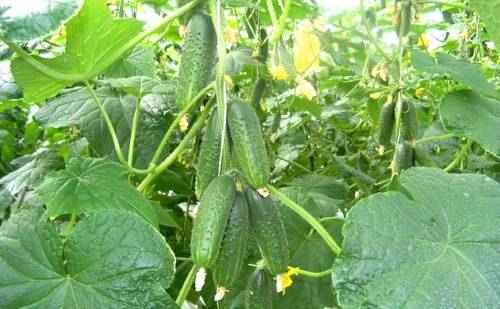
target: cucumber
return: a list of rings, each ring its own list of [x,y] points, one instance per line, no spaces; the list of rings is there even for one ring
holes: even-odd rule
[[[184,25],[188,23],[193,13],[194,12],[201,9],[203,6],[205,1],[201,1],[194,9],[179,17],[179,20],[182,25]],[[177,9],[189,3],[192,0],[176,0]]]
[[[411,144],[405,141],[401,141],[395,148],[395,153],[392,164],[392,169],[393,173],[399,174],[402,170],[407,169],[413,166],[414,154],[414,150]]]
[[[213,269],[213,276],[218,292],[221,288],[224,291],[233,286],[240,273],[246,257],[249,233],[249,218],[247,202],[242,194],[237,192],[231,211],[228,223],[225,232],[224,238],[221,249]]]
[[[266,63],[268,59],[269,55],[269,42],[267,32],[265,29],[260,29],[259,36],[260,40],[259,45],[259,55],[257,59],[262,63]]]
[[[230,104],[228,112],[228,124],[234,153],[241,171],[245,179],[255,188],[261,188],[268,184],[270,176],[270,164],[265,145],[258,118],[252,106],[241,100],[237,99]]]
[[[209,185],[204,193],[200,202],[199,209],[193,225],[191,243],[191,253],[194,263],[200,267],[210,268],[215,262],[218,254],[220,250],[230,213],[235,197],[235,184],[232,178],[226,175],[215,177]]]
[[[251,228],[256,240],[262,256],[267,267],[273,275],[279,275],[287,272],[288,262],[289,257],[287,235],[281,216],[279,207],[271,197],[263,197],[252,188],[247,188],[245,192],[245,197],[248,203],[250,218],[250,222]]]
[[[264,121],[265,115],[264,111],[261,108],[260,104],[265,93],[265,91],[267,87],[267,82],[265,78],[261,76],[257,80],[255,84],[250,102],[251,106],[253,107],[257,114],[260,122]]]
[[[198,12],[193,14],[188,25],[186,40],[183,48],[176,91],[176,103],[182,109],[195,97],[198,92],[208,85],[212,70],[215,64],[216,56],[216,33],[211,19],[208,15]]]
[[[221,135],[218,110],[215,108],[211,113],[207,125],[206,130],[203,137],[198,156],[198,160],[196,168],[196,175],[195,190],[196,196],[200,199],[203,193],[212,180],[218,176],[218,163],[220,158],[221,140],[222,133]]]
[[[396,10],[395,11],[396,17],[395,30],[398,36],[403,36],[403,37],[408,35],[411,24],[411,1],[406,1],[396,0],[395,3]]]
[[[401,135],[405,141],[413,141],[416,139],[418,126],[417,122],[416,111],[413,103],[408,101],[404,100],[402,105],[401,118]]]
[[[245,309],[272,309],[272,297],[273,285],[271,276],[265,268],[257,268],[250,276],[248,282],[245,292]]]
[[[391,139],[394,127],[395,119],[395,105],[394,101],[389,103],[385,103],[382,108],[380,112],[377,131],[378,143],[381,149],[389,147],[391,144]]]

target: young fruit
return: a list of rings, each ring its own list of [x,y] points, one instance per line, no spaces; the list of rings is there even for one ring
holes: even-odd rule
[[[215,299],[217,301],[221,300],[226,292],[235,282],[238,277],[246,257],[246,250],[248,245],[249,223],[249,218],[247,202],[242,194],[237,192],[231,211],[229,219],[220,251],[213,269],[213,276],[217,291]]]
[[[286,231],[281,216],[279,207],[271,197],[263,197],[257,192],[251,188],[247,188],[245,192],[245,197],[248,203],[250,218],[250,224],[262,256],[267,267],[273,275],[279,275],[287,272],[289,254],[288,249],[288,245]]]
[[[398,36],[405,36],[408,34],[411,24],[411,6],[410,1],[395,0],[395,22],[394,24],[395,30]]]
[[[384,104],[380,112],[377,133],[380,150],[383,154],[383,149],[384,149],[391,145],[391,139],[393,131],[395,119],[395,102],[389,102]]]
[[[405,141],[412,141],[412,144],[416,138],[418,126],[417,122],[416,111],[413,103],[408,101],[404,100],[402,105],[401,118],[401,135]]]
[[[177,105],[182,109],[195,97],[198,92],[208,85],[210,76],[215,63],[216,55],[216,33],[211,19],[208,15],[198,12],[193,14],[189,22],[185,44],[182,51],[182,55],[177,86],[176,101]]]
[[[191,244],[191,252],[194,263],[199,266],[209,268],[214,264],[220,250],[231,209],[235,196],[235,184],[233,180],[230,176],[224,175],[215,178],[208,186],[201,199],[198,212],[193,224]]]
[[[402,170],[407,169],[413,166],[414,154],[414,150],[412,145],[405,141],[401,141],[395,148],[395,153],[394,158],[392,164],[392,169],[393,173],[399,174]]]
[[[205,133],[203,137],[200,149],[198,156],[198,160],[196,168],[196,177],[195,190],[196,196],[200,199],[204,191],[211,182],[218,174],[218,165],[220,157],[221,143],[221,133],[219,119],[219,114],[217,109],[214,109],[211,113],[207,125]]]
[[[273,289],[271,276],[265,268],[257,268],[250,276],[248,282],[245,292],[245,309],[272,309],[272,293]]]
[[[253,187],[260,188],[268,184],[270,176],[270,165],[263,137],[257,116],[252,106],[241,100],[237,99],[230,104],[228,112],[228,122],[234,153],[244,177]]]

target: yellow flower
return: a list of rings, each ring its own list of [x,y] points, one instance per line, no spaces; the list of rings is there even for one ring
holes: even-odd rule
[[[286,70],[282,64],[278,64],[280,65],[272,65],[270,69],[270,72],[273,77],[273,79],[278,80],[286,80],[289,76],[288,72]]]
[[[294,61],[295,67],[298,73],[304,73],[313,71],[319,67],[319,60],[321,44],[319,39],[314,33],[314,27],[308,20],[308,23],[304,24],[295,34]]]
[[[281,274],[276,277],[277,282],[276,287],[277,285],[277,293],[282,292],[285,296],[286,288],[290,287],[293,283],[292,276],[300,274],[299,273],[299,268],[289,267],[289,269],[287,273],[285,273]]]
[[[429,45],[429,42],[427,38],[424,34],[421,34],[418,39],[417,45],[421,46],[426,47]]]
[[[188,123],[187,116],[185,115],[180,119],[179,124],[179,125],[181,132],[183,132],[187,131],[187,130],[189,126],[189,121]]]
[[[422,97],[425,92],[425,88],[417,88],[415,91],[415,96],[420,98],[421,97]]]
[[[374,92],[369,95],[370,97],[371,98],[375,100],[377,100],[382,96],[382,92]]]
[[[224,75],[224,80],[227,86],[228,85],[231,89],[234,85],[232,78],[228,75]]]
[[[301,77],[297,77],[297,86],[296,91],[297,91],[299,95],[305,96],[308,100],[312,100],[317,94],[315,89],[312,84],[307,81]]]

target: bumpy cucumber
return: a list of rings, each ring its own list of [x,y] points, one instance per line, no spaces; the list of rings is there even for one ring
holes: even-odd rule
[[[220,250],[230,213],[235,197],[235,183],[231,177],[225,175],[216,177],[209,185],[204,193],[200,202],[199,209],[193,225],[191,244],[191,252],[194,263],[201,267],[210,268],[215,262],[218,254]]]
[[[202,141],[198,156],[198,160],[196,168],[196,177],[195,190],[196,196],[200,199],[204,191],[211,182],[218,174],[218,165],[220,157],[221,141],[221,133],[219,119],[219,114],[217,109],[215,109],[211,112]]]
[[[265,145],[258,118],[252,106],[241,100],[237,99],[230,104],[228,112],[228,123],[234,152],[240,168],[245,178],[253,187],[258,188],[265,186],[268,182],[270,177],[270,165]]]
[[[249,216],[247,203],[244,197],[241,193],[237,193],[233,204],[220,251],[213,270],[213,275],[214,281],[218,290],[222,288],[226,290],[234,284],[240,272],[246,257],[246,250],[248,245],[249,223]]]
[[[405,141],[412,141],[416,139],[418,126],[417,122],[416,111],[413,103],[408,101],[404,100],[402,105],[401,118],[401,135]]]
[[[272,297],[273,285],[271,276],[265,268],[257,268],[250,276],[248,282],[245,292],[245,309],[272,309]]]
[[[389,103],[385,103],[382,108],[380,112],[378,124],[378,128],[377,132],[378,140],[379,145],[385,148],[389,147],[391,144],[391,139],[393,131],[395,120],[395,105],[394,101]]]
[[[395,148],[395,153],[392,164],[392,169],[393,173],[397,173],[399,174],[402,170],[407,169],[413,166],[414,154],[414,150],[411,144],[405,141],[401,141]]]
[[[396,0],[395,3],[396,10],[395,11],[397,15],[396,20],[397,18],[395,25],[395,30],[398,36],[402,35],[403,37],[407,35],[409,31],[411,24],[411,8],[410,1],[405,1],[406,3],[407,4],[403,5],[403,1],[399,0]],[[400,9],[398,8],[400,5]]]
[[[262,197],[258,192],[248,187],[245,193],[245,197],[248,203],[250,218],[250,224],[262,256],[267,267],[273,275],[278,275],[287,272],[289,254],[288,249],[288,245],[286,231],[281,216],[279,207],[271,197]]]
[[[207,86],[216,58],[216,33],[211,18],[207,15],[197,11],[191,18],[189,22],[185,44],[183,48],[177,86],[176,101],[177,105],[181,108],[185,107],[198,92]]]

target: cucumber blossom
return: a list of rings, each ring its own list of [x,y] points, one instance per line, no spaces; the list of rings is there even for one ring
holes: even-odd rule
[[[381,153],[383,153],[383,149],[388,147],[391,143],[391,139],[394,127],[395,119],[395,102],[389,102],[384,104],[380,112],[378,126],[377,135]]]
[[[230,134],[232,142],[232,149],[234,153],[240,169],[244,177],[253,187],[258,188],[264,187],[268,183],[270,176],[270,163],[268,158],[265,144],[261,130],[258,118],[254,109],[248,104],[242,100],[236,99],[230,104],[228,112],[228,122]]]
[[[402,105],[401,116],[401,135],[405,141],[412,141],[412,143],[416,139],[418,126],[415,107],[413,103],[409,101],[404,100]]]
[[[248,282],[245,292],[245,309],[272,309],[272,295],[273,285],[271,276],[268,271],[264,268],[257,268],[250,276]]]
[[[414,150],[412,145],[405,141],[401,141],[396,147],[394,156],[392,164],[392,172],[399,174],[402,170],[407,169],[413,166],[414,156]]]
[[[209,268],[215,263],[218,254],[220,250],[230,213],[235,197],[235,183],[231,177],[226,175],[216,177],[208,186],[201,199],[197,215],[194,221],[192,232],[191,245],[191,253],[194,263],[199,266]]]
[[[250,218],[250,223],[252,231],[255,237],[262,256],[267,267],[273,275],[279,275],[287,272],[289,255],[287,237],[285,227],[281,217],[279,206],[274,201],[271,197],[263,197],[252,188],[248,188],[245,192],[245,197],[248,203]]]
[[[219,119],[219,114],[217,109],[214,109],[211,114],[208,121],[205,133],[204,133],[198,157],[198,161],[196,167],[196,177],[195,190],[196,196],[200,199],[203,193],[212,180],[218,176],[218,165],[220,157],[221,141],[221,133]]]
[[[177,85],[176,100],[177,105],[182,109],[193,99],[200,90],[207,86],[216,60],[216,33],[211,18],[207,15],[200,12],[195,12],[189,21],[186,39],[182,52],[181,60]]]
[[[225,232],[224,237],[220,251],[213,269],[213,277],[217,288],[216,301],[221,300],[225,293],[235,282],[239,275],[245,260],[247,251],[249,231],[249,216],[247,203],[242,193],[237,192],[231,211]]]

